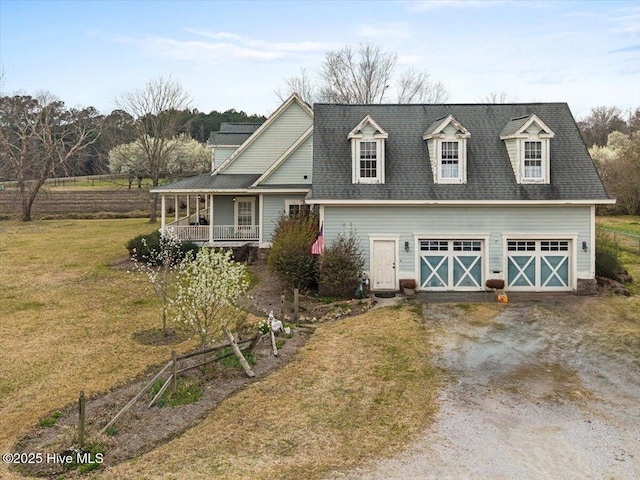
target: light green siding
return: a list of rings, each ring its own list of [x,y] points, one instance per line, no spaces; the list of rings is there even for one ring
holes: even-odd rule
[[[312,149],[313,141],[312,136],[305,141],[262,183],[266,185],[299,184],[311,184],[312,178]]]
[[[215,147],[214,151],[215,159],[215,163],[216,167],[222,165],[227,158],[238,148],[236,147]]]
[[[265,172],[312,124],[312,117],[296,102],[292,102],[287,109],[256,137],[254,141],[227,167],[222,172],[226,174],[245,174],[254,173],[259,174]]]
[[[263,242],[267,243],[271,242],[271,238],[276,224],[281,215],[285,212],[285,205],[287,200],[292,200],[297,201],[304,200],[305,196],[304,194],[279,194],[275,195],[263,195],[263,228]]]
[[[447,236],[453,239],[457,236],[469,236],[476,235],[480,238],[488,237],[488,272],[504,270],[503,235],[558,235],[577,236],[577,272],[590,272],[593,248],[591,244],[591,221],[590,206],[558,207],[407,207],[396,206],[390,207],[324,206],[324,224],[325,244],[329,246],[339,233],[348,231],[350,227],[354,228],[360,238],[367,262],[364,270],[369,270],[369,235],[399,235],[399,274],[415,273],[416,251],[414,234],[420,234],[423,238]],[[587,253],[582,250],[582,242],[587,242],[588,248]],[[404,243],[409,241],[409,251],[405,252]]]
[[[234,196],[216,196],[214,200],[214,225],[235,225],[235,213],[233,200]],[[252,196],[246,196],[248,198],[255,198],[255,203],[254,218],[256,224],[259,224],[259,219],[258,215],[259,209],[259,200],[257,195]],[[236,196],[239,198],[245,198],[245,196]]]

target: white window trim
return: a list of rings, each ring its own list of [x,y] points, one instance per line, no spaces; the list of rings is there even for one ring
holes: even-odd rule
[[[440,184],[457,184],[466,183],[466,139],[454,138],[446,138],[436,140],[437,167],[436,170],[436,182]],[[442,177],[442,146],[443,142],[458,142],[458,177]]]
[[[256,197],[236,197],[234,204],[234,229],[238,229],[239,226],[238,221],[238,212],[239,202],[249,202],[252,204],[251,211],[251,225],[252,227],[256,225],[255,220],[255,203]]]
[[[388,137],[388,134],[369,114],[346,136],[351,143],[352,163],[352,184],[376,184],[385,183],[385,141]],[[360,177],[360,142],[367,141],[376,142],[377,164],[376,173],[376,177]],[[361,131],[368,125],[373,128],[375,133],[366,135]]]
[[[304,199],[285,199],[285,214],[286,216],[290,216],[290,206],[293,205],[301,205],[299,206],[305,205],[305,203]]]
[[[542,138],[537,135],[532,135],[518,140],[518,149],[520,182],[524,184],[546,184],[550,183],[549,172],[550,142],[548,138]],[[541,163],[541,177],[525,177],[525,142],[541,142],[541,150],[542,154]]]
[[[353,183],[362,183],[375,184],[384,183],[385,176],[384,173],[384,139],[368,138],[361,136],[362,137],[352,139],[352,151],[353,163],[352,167],[353,173]],[[360,148],[361,142],[372,142],[376,143],[376,177],[360,177]]]

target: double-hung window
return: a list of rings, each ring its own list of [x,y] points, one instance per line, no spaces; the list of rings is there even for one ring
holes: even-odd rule
[[[459,145],[458,141],[443,141],[441,144],[440,171],[440,178],[445,179],[460,179],[460,168]]]
[[[351,144],[352,160],[352,183],[356,184],[361,183],[367,183],[372,184],[381,183],[385,183],[385,142],[388,137],[388,135],[376,121],[368,114],[349,134],[347,137]]]
[[[359,175],[360,179],[375,179],[378,175],[378,166],[377,141],[359,141]]]
[[[524,141],[524,179],[543,179],[542,166],[543,162],[542,145],[542,141]]]

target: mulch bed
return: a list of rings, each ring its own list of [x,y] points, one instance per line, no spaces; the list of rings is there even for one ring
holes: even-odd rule
[[[204,375],[200,369],[193,370],[189,380],[201,380],[202,397],[194,403],[172,407],[148,406],[152,398],[151,393],[147,391],[131,409],[118,420],[110,434],[97,435],[107,422],[142,389],[159,370],[161,365],[149,370],[148,374],[124,385],[116,387],[110,391],[87,399],[86,408],[88,445],[96,441],[105,451],[103,466],[114,465],[145,453],[179,435],[199,423],[224,400],[249,384],[258,380],[290,360],[300,346],[305,343],[310,333],[308,329],[295,329],[292,339],[277,338],[287,342],[280,348],[277,357],[273,355],[268,336],[261,339],[255,351],[256,363],[252,368],[256,376],[248,379],[243,370],[217,363],[214,369],[208,367]],[[74,403],[58,411],[61,415],[54,426],[36,428],[17,443],[14,452],[19,453],[42,453],[44,458],[51,454],[67,455],[76,444],[78,417],[78,404]],[[56,477],[65,474],[72,476],[78,473],[66,469],[64,463],[44,462],[22,465],[18,469],[25,474],[43,477]],[[201,362],[202,358],[195,358],[193,362]],[[179,382],[186,381],[182,377]]]

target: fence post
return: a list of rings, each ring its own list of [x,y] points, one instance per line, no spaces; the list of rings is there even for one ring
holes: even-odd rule
[[[78,440],[79,448],[83,448],[85,437],[85,420],[86,402],[83,389],[79,395],[79,417],[78,436]]]
[[[295,287],[294,292],[294,320],[297,324],[299,317],[299,289]]]
[[[285,296],[283,295],[281,295],[281,313],[283,321],[284,321],[285,311]]]
[[[177,356],[175,350],[172,353],[172,393],[175,394],[177,390]]]

